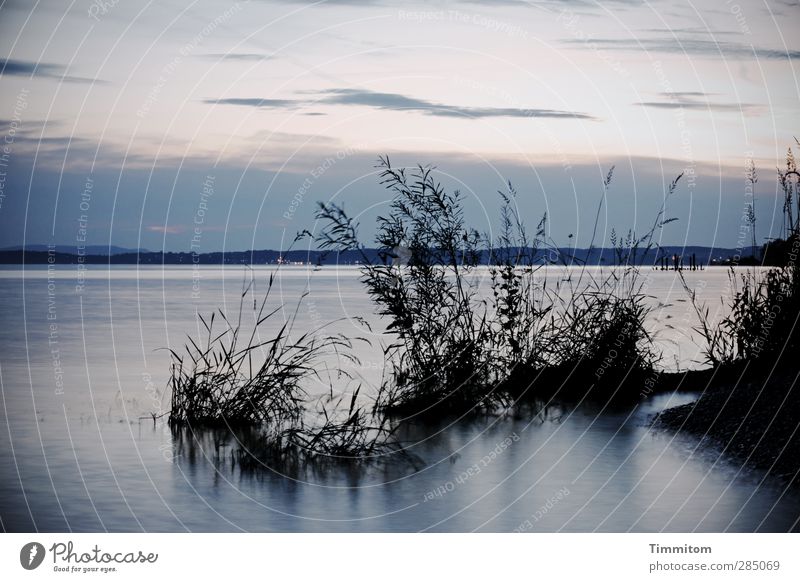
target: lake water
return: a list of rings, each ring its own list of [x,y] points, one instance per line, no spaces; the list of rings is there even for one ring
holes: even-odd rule
[[[0,272],[0,383],[4,426],[0,430],[0,516],[4,530],[53,531],[601,531],[797,531],[800,495],[698,446],[691,436],[651,430],[647,421],[652,412],[692,400],[693,394],[653,396],[635,408],[609,410],[600,408],[550,409],[544,417],[503,417],[453,422],[416,435],[412,426],[405,438],[421,441],[412,450],[424,464],[414,468],[404,463],[384,463],[358,471],[339,469],[285,475],[279,470],[243,473],[223,460],[235,441],[207,435],[176,439],[163,421],[154,422],[146,415],[166,409],[164,395],[170,360],[166,347],[180,348],[187,333],[197,334],[197,312],[208,313],[221,307],[232,313],[238,309],[244,279],[256,278],[256,296],[265,290],[269,267],[245,275],[244,268],[93,268],[80,275],[72,265],[55,269],[4,267]],[[371,340],[373,345],[359,344],[360,363],[349,370],[360,377],[366,396],[378,385],[382,372],[380,324],[353,268],[282,267],[277,276],[272,305],[284,304],[287,317],[295,308],[300,293],[309,291],[298,312],[297,330],[338,319],[332,329]],[[673,272],[643,271],[654,308],[650,323],[667,369],[697,367],[703,358],[689,331],[696,322],[679,279]],[[684,273],[688,282],[716,314],[722,297],[731,295],[726,269]],[[322,394],[331,389],[323,380],[308,388]],[[372,333],[352,318],[360,315],[373,323]],[[553,270],[546,275],[554,282],[570,275]]]

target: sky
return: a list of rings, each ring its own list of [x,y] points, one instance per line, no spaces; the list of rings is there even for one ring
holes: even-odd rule
[[[134,2],[128,0],[2,1],[0,13],[0,248],[26,244],[95,245],[201,252],[288,247],[298,231],[315,228],[315,203],[337,201],[359,220],[363,242],[369,246],[377,216],[385,209],[391,194],[380,186],[375,165],[379,155],[388,155],[397,166],[433,165],[442,184],[465,194],[467,220],[477,229],[491,234],[499,222],[499,191],[511,180],[521,215],[533,226],[546,212],[549,236],[556,244],[608,245],[611,231],[647,231],[662,207],[671,221],[655,233],[660,243],[733,247],[744,244],[747,206],[755,199],[757,241],[780,234],[782,201],[774,178],[798,132],[798,0],[544,0],[404,2],[387,0]],[[744,177],[751,160],[759,172],[754,191]],[[613,179],[607,191],[602,181],[614,166]],[[672,195],[668,186],[682,174]]]

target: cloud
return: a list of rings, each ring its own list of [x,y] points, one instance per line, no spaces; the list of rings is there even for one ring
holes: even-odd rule
[[[460,3],[467,4],[481,5],[498,6],[522,6],[529,7],[536,2],[534,2],[523,0],[461,0]]]
[[[59,68],[54,65],[43,63],[36,63],[6,59],[0,62],[0,73],[12,76],[27,76],[40,75],[45,76],[57,74]]]
[[[469,5],[483,5],[492,7],[505,6],[530,8],[539,5],[543,5],[560,7],[565,5],[589,8],[598,8],[597,0],[454,0],[446,1],[437,4],[445,6],[464,4]],[[419,5],[418,3],[410,0],[294,0],[278,0],[286,4],[295,4],[299,3],[313,7],[329,5],[339,5],[362,6],[370,7],[375,6]],[[607,4],[626,5],[642,5],[644,0],[607,0]]]
[[[761,109],[760,105],[745,103],[728,103],[709,100],[717,94],[692,91],[684,92],[664,92],[657,94],[663,100],[633,103],[634,105],[660,109],[673,109],[696,110],[724,112],[734,112],[744,114],[754,114]]]
[[[22,138],[35,138],[42,134],[45,127],[52,129],[64,125],[61,120],[54,118],[46,120],[31,119],[19,120],[21,119],[0,118],[0,128],[5,128],[13,123],[17,124],[15,140]]]
[[[584,113],[546,109],[533,109],[478,107],[468,107],[449,105],[409,97],[394,93],[384,93],[365,90],[347,89],[334,89],[327,92],[327,96],[321,99],[322,103],[346,105],[360,105],[385,110],[399,110],[420,112],[429,115],[445,117],[475,118],[496,117],[509,117],[526,118],[533,117],[587,119],[595,119],[591,116]]]
[[[155,166],[169,168],[192,165],[205,168],[223,163],[236,165],[246,159],[263,169],[279,169],[283,172],[305,174],[308,170],[308,159],[323,160],[332,152],[343,150],[348,146],[337,138],[305,133],[293,133],[262,129],[249,133],[245,131],[238,133],[235,142],[231,142],[222,155],[216,147],[195,140],[176,137],[166,139],[162,134],[142,132],[132,147],[124,140],[117,140],[108,135],[101,141],[93,134],[67,133],[72,124],[59,121],[41,121],[24,119],[17,127],[13,143],[15,160],[35,160],[37,170],[49,169],[58,171],[95,172],[101,167],[105,170],[149,170]],[[0,118],[0,131],[5,130],[12,121]],[[299,153],[287,160],[287,152]]]
[[[574,119],[595,120],[593,116],[585,113],[559,110],[536,108],[525,108],[468,107],[444,104],[411,97],[395,93],[376,92],[367,90],[339,88],[321,92],[317,100],[297,100],[246,98],[234,98],[207,100],[203,103],[213,104],[245,106],[259,108],[291,109],[306,106],[321,105],[363,106],[381,110],[418,112],[427,115],[468,119],[474,119],[494,117]]]
[[[655,28],[645,29],[644,31],[649,33],[664,34],[672,36],[683,34],[706,35],[713,37],[711,38],[721,35],[735,35],[740,33],[728,30],[718,29],[713,29],[706,27],[699,27],[665,28]]]
[[[591,46],[602,45],[610,50],[642,52],[654,52],[723,58],[748,58],[776,60],[787,60],[800,59],[800,51],[785,49],[773,49],[740,43],[723,41],[680,38],[654,39],[591,39]],[[564,39],[563,43],[579,47],[587,43],[584,39]]]
[[[279,0],[279,2],[286,4],[303,4],[309,7],[314,7],[328,5],[341,5],[364,6],[372,6],[384,4],[384,0]]]
[[[601,11],[603,5],[613,5],[619,7],[627,7],[640,6],[644,4],[644,0],[604,0],[602,3],[597,0],[457,0],[454,4],[460,4],[486,6],[490,7],[501,6],[521,7],[528,8],[542,6],[552,9],[558,9],[571,8],[592,11],[596,10]]]
[[[81,84],[106,84],[106,82],[98,79],[89,78],[66,75],[66,70],[63,66],[50,63],[38,63],[34,62],[10,59],[0,59],[0,76],[8,76],[31,77],[51,79],[57,80],[61,82]]]
[[[673,91],[671,92],[664,92],[660,93],[661,96],[676,99],[684,99],[703,98],[717,94],[698,91],[685,91],[677,92]]]
[[[258,108],[294,108],[299,106],[304,102],[295,100],[277,99],[243,98],[225,98],[221,99],[207,99],[202,102],[206,104],[242,106]]]
[[[255,61],[255,62],[268,60],[272,58],[272,56],[259,53],[208,53],[210,54],[197,55],[197,58],[210,60],[243,61]]]
[[[186,227],[182,225],[149,225],[144,228],[148,231],[165,234],[176,235],[181,234],[187,231]]]

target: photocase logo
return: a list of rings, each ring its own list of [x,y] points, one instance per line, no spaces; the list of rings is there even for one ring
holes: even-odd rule
[[[37,542],[30,542],[23,546],[20,552],[20,562],[23,568],[27,570],[33,570],[40,566],[45,557],[45,549],[43,545]]]

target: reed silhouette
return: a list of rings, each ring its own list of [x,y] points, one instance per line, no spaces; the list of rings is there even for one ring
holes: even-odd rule
[[[322,379],[318,361],[327,354],[359,364],[351,349],[353,340],[340,334],[325,334],[332,321],[293,337],[299,307],[305,296],[301,297],[287,319],[278,321],[284,305],[268,307],[276,275],[272,272],[261,304],[254,300],[252,309],[247,308],[254,280],[243,284],[237,316],[232,320],[221,309],[209,316],[198,315],[203,337],[196,339],[190,336],[181,353],[171,349],[172,362],[169,386],[171,393],[170,425],[178,435],[187,430],[222,429],[242,431],[257,428],[259,436],[248,438],[260,456],[256,463],[283,461],[288,463],[333,458],[341,460],[368,459],[394,452],[402,452],[402,448],[392,437],[394,430],[385,418],[377,418],[357,404],[360,387],[356,387],[347,401],[343,395],[323,401],[310,399],[303,383],[313,376]],[[352,380],[344,365],[333,372],[338,380]],[[335,379],[329,375],[323,379],[333,385]],[[272,323],[274,331],[263,330]],[[239,466],[247,463],[240,457]]]
[[[359,227],[339,205],[320,203],[316,218],[324,225],[314,238],[319,248],[340,252],[362,251],[362,279],[394,339],[385,352],[392,373],[380,390],[376,411],[395,416],[418,417],[497,411],[525,399],[586,397],[590,391],[597,398],[636,398],[641,390],[636,384],[651,374],[658,358],[644,324],[648,312],[639,275],[638,257],[655,248],[654,232],[675,219],[664,219],[664,205],[643,237],[630,232],[624,240],[614,241],[619,266],[597,276],[581,271],[576,279],[549,289],[539,271],[552,262],[551,255],[565,264],[569,261],[546,236],[546,216],[540,219],[532,237],[516,209],[514,187],[501,194],[501,225],[495,241],[465,224],[460,192],[448,193],[435,179],[431,166],[419,166],[411,171],[395,168],[387,157],[379,159],[381,182],[393,195],[388,214],[379,218],[376,239],[380,260],[372,261],[359,237]],[[483,247],[490,249],[489,298],[481,295],[476,270]],[[597,216],[612,180],[613,168],[606,177]],[[680,175],[671,185],[669,195],[673,195]]]

